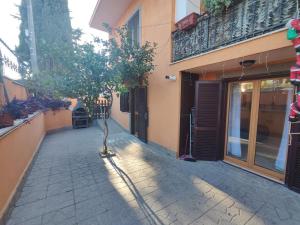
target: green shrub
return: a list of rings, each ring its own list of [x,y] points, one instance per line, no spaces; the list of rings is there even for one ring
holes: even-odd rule
[[[221,13],[222,12],[231,5],[234,1],[235,0],[204,0],[204,5],[208,12],[215,14]]]

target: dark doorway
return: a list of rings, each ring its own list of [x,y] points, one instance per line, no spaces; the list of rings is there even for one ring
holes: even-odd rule
[[[188,141],[189,129],[189,116],[191,112],[192,107],[194,106],[195,96],[195,81],[199,79],[199,75],[185,72],[183,72],[181,78],[181,104],[180,125],[180,141],[179,156],[188,153],[189,149]]]
[[[147,138],[148,118],[147,95],[147,87],[137,87],[135,88],[130,90],[130,121],[130,133],[136,136],[142,141],[146,143],[147,143],[148,139]]]

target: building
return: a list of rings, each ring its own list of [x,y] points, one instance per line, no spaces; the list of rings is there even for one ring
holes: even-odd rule
[[[200,160],[221,160],[282,183],[286,183],[289,187],[300,190],[300,162],[299,135],[291,134],[290,125],[288,121],[289,106],[293,99],[293,87],[289,81],[289,69],[295,62],[295,52],[291,44],[287,39],[285,24],[297,15],[297,0],[240,0],[220,15],[200,15],[193,27],[186,31],[177,29],[176,24],[194,12],[202,14],[204,9],[199,0],[122,0],[98,0],[89,25],[97,29],[104,30],[103,23],[109,23],[113,28],[127,24],[133,32],[133,37],[142,43],[146,41],[155,42],[159,45],[155,59],[156,70],[150,77],[149,88],[131,93],[130,99],[134,98],[139,107],[131,106],[129,112],[120,112],[120,97],[114,103],[112,113],[113,118],[132,133],[144,140],[158,144],[174,152],[178,156],[185,153],[189,129],[189,117],[192,107],[195,107],[193,119],[193,156]],[[292,127],[297,134],[297,126],[292,123]],[[170,76],[174,79],[165,79]]]
[[[2,39],[0,39],[0,57],[2,61],[2,67],[0,73],[0,107],[6,104],[9,99],[9,101],[11,101],[15,98],[20,100],[24,100],[27,99],[28,95],[26,88],[20,82],[16,81],[21,78],[19,64],[16,56],[12,50],[8,47]],[[7,94],[7,96],[8,100],[6,98],[5,96]],[[4,93],[6,89],[6,94]],[[2,79],[3,77],[3,81],[2,83]]]

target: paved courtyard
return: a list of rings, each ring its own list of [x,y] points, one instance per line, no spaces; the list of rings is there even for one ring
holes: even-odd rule
[[[222,162],[201,162],[193,163],[176,160],[174,156],[161,151],[158,147],[143,144],[134,137],[129,135],[116,125],[112,124],[113,134],[110,135],[110,145],[117,155],[111,159],[100,159],[98,153],[102,138],[102,131],[96,126],[87,129],[65,130],[47,136],[44,141],[29,173],[19,198],[16,203],[6,225],[125,225],[200,224],[207,225],[224,224],[251,225],[272,224],[285,225],[300,225],[300,196],[285,187],[228,165]]]

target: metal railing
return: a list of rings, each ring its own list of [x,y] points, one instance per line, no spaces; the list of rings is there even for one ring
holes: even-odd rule
[[[218,48],[245,40],[267,33],[283,28],[288,21],[296,16],[297,12],[297,0],[238,0],[233,6],[229,8],[223,14],[217,15],[202,16],[198,18],[197,26],[187,31],[182,31],[178,30],[172,33],[172,58],[173,62],[213,50]]]

